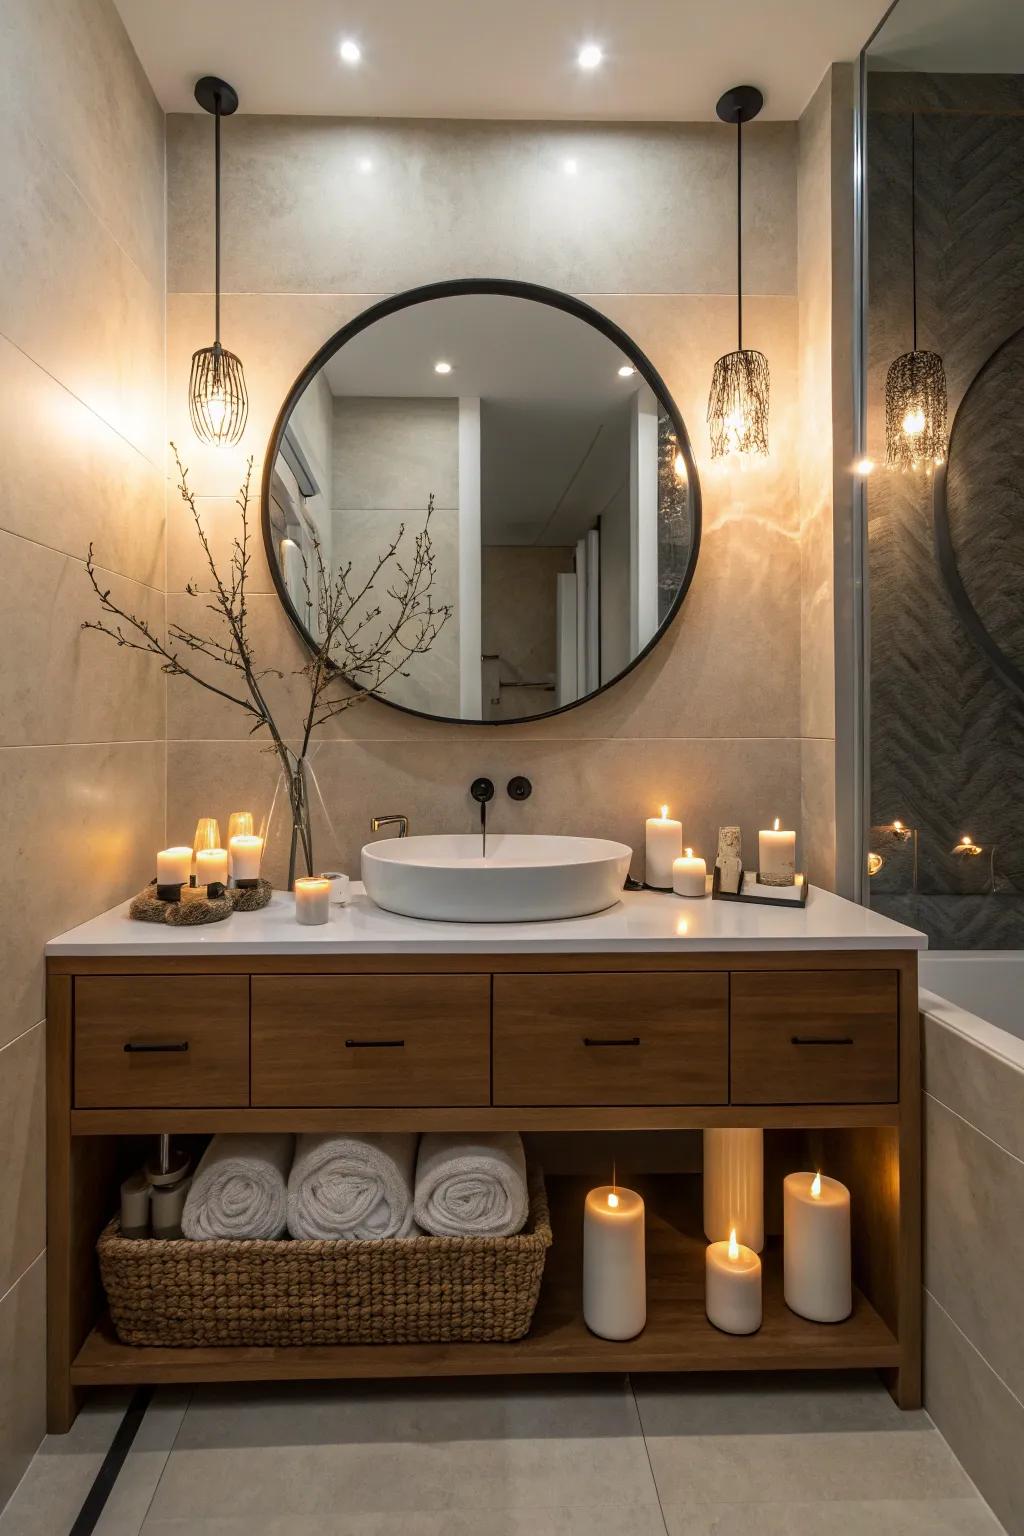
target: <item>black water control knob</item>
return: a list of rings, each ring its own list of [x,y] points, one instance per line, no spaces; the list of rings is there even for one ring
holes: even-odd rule
[[[519,802],[527,800],[532,793],[532,783],[526,776],[518,775],[509,780],[507,787],[507,793],[512,800]]]
[[[473,799],[482,804],[489,802],[493,797],[495,792],[493,783],[489,778],[481,777],[474,780],[470,787],[470,793]]]

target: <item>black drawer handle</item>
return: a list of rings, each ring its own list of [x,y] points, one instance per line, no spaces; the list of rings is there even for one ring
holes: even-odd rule
[[[366,1040],[346,1039],[345,1044],[346,1048],[404,1048],[405,1040]]]
[[[805,1037],[794,1035],[791,1039],[791,1044],[795,1045],[826,1046],[851,1046],[855,1043],[852,1037]]]
[[[587,1047],[620,1047],[639,1046],[641,1042],[640,1037],[635,1036],[627,1039],[600,1039],[589,1037],[583,1037],[583,1044]]]
[[[123,1048],[125,1053],[183,1053],[188,1051],[189,1047],[188,1041],[173,1043],[137,1043],[129,1042],[125,1043]]]

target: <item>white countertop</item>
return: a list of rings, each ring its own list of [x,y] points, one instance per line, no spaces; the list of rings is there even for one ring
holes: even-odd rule
[[[614,907],[587,917],[529,923],[484,924],[417,920],[388,913],[372,903],[357,882],[348,906],[333,908],[329,924],[305,928],[295,922],[293,898],[276,891],[268,908],[198,928],[177,928],[132,921],[127,902],[52,940],[46,947],[47,956],[135,956],[388,954],[649,953],[784,950],[796,951],[925,949],[925,935],[814,886],[804,908],[789,910],[648,892],[625,893]]]

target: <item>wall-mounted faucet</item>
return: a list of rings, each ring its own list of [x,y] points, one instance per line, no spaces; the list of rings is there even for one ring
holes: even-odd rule
[[[514,801],[523,802],[531,796],[533,787],[531,781],[526,776],[517,775],[510,779],[507,785],[508,796]]]
[[[408,836],[409,818],[403,814],[394,814],[377,817],[372,817],[370,823],[371,831],[375,833],[390,825],[398,825],[398,836],[402,838]]]
[[[479,777],[473,781],[470,787],[470,795],[480,804],[480,820],[482,840],[482,857],[486,858],[486,844],[487,838],[486,815],[487,804],[494,796],[495,791],[493,782],[489,779],[484,777]]]

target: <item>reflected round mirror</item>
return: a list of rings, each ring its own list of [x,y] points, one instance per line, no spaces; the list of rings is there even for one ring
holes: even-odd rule
[[[613,684],[651,648],[677,611],[692,579],[700,541],[700,491],[685,426],[663,383],[640,349],[605,316],[567,294],[523,283],[467,279],[420,288],[377,303],[332,337],[304,369],[281,409],[268,450],[263,483],[263,532],[272,573],[286,611],[311,650],[327,643],[332,662],[349,681],[396,707],[434,718],[498,725],[565,710]]]

